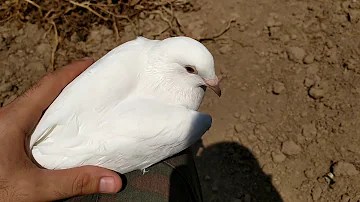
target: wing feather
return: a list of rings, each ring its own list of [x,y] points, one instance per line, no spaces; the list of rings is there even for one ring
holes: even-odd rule
[[[138,98],[125,100],[119,105],[108,113],[101,116],[93,113],[83,114],[85,116],[102,117],[91,124],[83,125],[82,131],[76,130],[79,126],[73,117],[71,124],[63,127],[56,127],[48,137],[48,138],[33,148],[33,154],[36,160],[43,166],[50,169],[61,169],[75,167],[85,165],[97,165],[123,173],[138,169],[143,169],[156,163],[187,148],[202,136],[211,126],[211,118],[209,115],[194,111],[181,106],[165,104],[151,99],[142,99]],[[78,117],[81,120],[85,117]]]

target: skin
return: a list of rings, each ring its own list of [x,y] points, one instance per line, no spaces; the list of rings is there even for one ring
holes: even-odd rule
[[[101,193],[116,193],[121,189],[122,183],[121,179],[115,172],[102,168],[94,166],[85,166],[71,169],[61,170],[49,170],[41,168],[32,160],[29,150],[29,141],[31,133],[40,119],[43,113],[60,93],[63,88],[93,63],[93,59],[85,59],[75,62],[46,75],[27,91],[5,107],[0,109],[0,201],[50,201],[62,199],[79,195]]]

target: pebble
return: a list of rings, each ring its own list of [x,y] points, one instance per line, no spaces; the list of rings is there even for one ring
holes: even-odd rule
[[[309,54],[307,55],[306,55],[303,61],[305,64],[309,64],[313,63],[315,58],[314,55],[310,54]]]
[[[273,88],[272,92],[277,95],[281,93],[281,92],[285,90],[285,85],[281,82],[276,81],[275,83],[274,81]]]
[[[288,56],[291,61],[300,63],[304,60],[306,53],[304,49],[299,47],[289,47],[288,49],[287,47],[287,52]]]
[[[288,141],[286,141],[282,143],[282,147],[281,150],[284,154],[289,155],[295,155],[300,153],[302,149],[300,149],[302,148],[293,141],[291,140]]]
[[[283,162],[286,158],[286,157],[283,153],[279,151],[280,152],[274,152],[274,151],[271,153],[272,159],[275,163],[279,163]]]
[[[359,172],[353,164],[347,162],[341,161],[334,166],[334,175],[337,176],[353,176],[359,174]]]
[[[319,88],[313,87],[311,89],[310,87],[309,93],[310,97],[315,98],[313,99],[318,99],[323,98],[325,94],[324,90]]]
[[[240,116],[239,112],[235,112],[234,115],[235,118],[239,118]]]

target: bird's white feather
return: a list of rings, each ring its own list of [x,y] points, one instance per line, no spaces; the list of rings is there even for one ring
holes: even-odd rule
[[[200,104],[204,93],[200,88],[194,88],[182,80],[184,73],[175,71],[169,71],[167,64],[171,67],[177,65],[170,62],[164,63],[159,62],[157,58],[149,54],[160,41],[139,37],[137,39],[119,46],[111,51],[91,66],[66,87],[50,106],[35,129],[31,137],[30,144],[34,158],[42,166],[49,169],[63,169],[87,165],[96,165],[123,173],[139,169],[144,169],[162,160],[187,148],[202,136],[211,127],[211,116],[195,111]],[[213,60],[208,53],[202,53],[205,59]],[[198,42],[190,41],[196,49]],[[204,52],[204,48],[200,47],[198,52]],[[166,78],[173,74],[174,79]],[[159,75],[163,69],[166,74]],[[212,66],[208,66],[212,72]],[[209,71],[209,75],[215,74]]]
[[[99,114],[97,111],[89,111],[78,114],[73,114],[69,124],[65,125],[57,125],[43,143],[33,147],[33,154],[35,158],[39,160],[40,164],[46,168],[53,169],[61,169],[74,167],[84,165],[96,165],[105,167],[121,173],[125,173],[133,170],[146,168],[157,162],[183,150],[191,145],[205,133],[211,127],[211,118],[209,115],[194,111],[181,106],[171,105],[151,99],[137,99],[124,100],[121,104],[111,109],[114,113]]]

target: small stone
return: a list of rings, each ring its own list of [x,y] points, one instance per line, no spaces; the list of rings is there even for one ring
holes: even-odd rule
[[[316,201],[321,197],[322,189],[320,187],[317,187],[313,188],[311,192],[313,192],[311,194],[314,201]]]
[[[281,92],[285,90],[285,87],[283,83],[281,82],[276,81],[275,83],[274,81],[273,88],[272,92],[277,95],[281,93]]]
[[[282,147],[281,150],[284,154],[289,155],[295,155],[300,153],[302,149],[301,148],[301,147],[291,140],[287,141],[286,141],[282,143]]]
[[[313,88],[310,88],[309,92],[308,92],[310,96],[311,97],[315,99],[319,99],[324,97],[325,93],[324,90],[323,90],[319,88],[311,87]]]
[[[297,47],[291,47],[287,48],[287,53],[290,60],[294,62],[302,63],[302,61],[303,61],[306,54],[305,50],[303,48]]]
[[[353,176],[359,174],[359,172],[353,164],[342,161],[339,161],[334,167],[334,172],[335,176]]]
[[[243,125],[239,123],[240,124],[235,124],[234,128],[237,133],[239,133],[244,130],[244,126]]]
[[[3,93],[11,90],[12,86],[12,84],[10,83],[3,83],[5,84],[0,84],[0,93]]]
[[[307,55],[306,55],[303,61],[305,64],[309,64],[313,63],[315,58],[314,55],[310,54],[309,54]]]
[[[272,155],[272,159],[275,163],[279,163],[283,162],[286,158],[286,156],[281,152],[272,152],[271,155]]]

